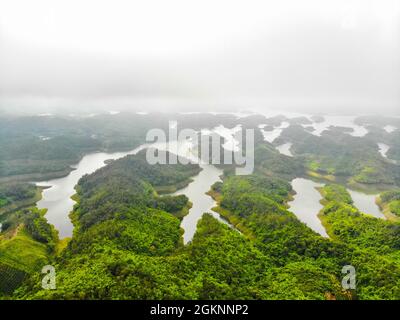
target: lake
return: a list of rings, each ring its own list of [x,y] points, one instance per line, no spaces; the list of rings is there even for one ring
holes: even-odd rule
[[[291,151],[292,143],[284,143],[284,144],[277,146],[276,149],[282,154],[288,156],[293,157],[293,155]]]
[[[385,217],[376,203],[376,199],[377,195],[372,195],[349,189],[348,190],[353,200],[353,204],[357,209],[366,214],[369,214],[375,217],[379,218],[386,219]]]
[[[59,232],[59,238],[72,237],[73,227],[68,215],[73,209],[74,202],[71,198],[75,193],[75,186],[83,175],[91,173],[105,165],[104,161],[111,159],[115,160],[130,154],[134,154],[150,145],[142,145],[137,148],[127,152],[106,153],[100,152],[89,154],[83,157],[81,161],[74,166],[75,170],[65,177],[37,183],[37,185],[49,187],[43,191],[42,198],[37,204],[40,209],[47,208],[46,218]],[[220,221],[232,227],[228,222],[211,209],[216,205],[214,200],[206,194],[210,189],[211,185],[220,179],[222,171],[214,166],[204,163],[199,163],[202,170],[189,185],[174,194],[186,194],[193,205],[188,215],[183,218],[181,225],[185,232],[183,237],[185,244],[191,240],[196,230],[197,223],[205,211],[209,212]],[[297,178],[292,181],[293,188],[297,193],[289,204],[292,212],[312,229],[325,237],[328,236],[317,215],[322,208],[320,203],[321,195],[315,188],[322,185],[307,179]],[[172,151],[183,157],[199,162],[192,141],[188,141],[165,144],[151,144],[152,147]],[[383,215],[375,203],[375,196],[353,193],[352,196],[356,206],[362,211],[382,218]],[[230,129],[220,126],[208,131],[217,133],[226,138],[224,146],[227,149],[236,150],[237,144],[233,137],[234,133],[240,129],[240,125]],[[286,121],[282,121],[282,123],[271,131],[262,130],[266,141],[273,142],[290,124]],[[278,151],[288,156],[292,156],[290,150],[292,143],[286,143],[277,147]],[[347,117],[341,124],[353,125],[354,129],[358,128]],[[327,118],[321,128],[331,123],[337,118]],[[366,132],[358,127],[359,131],[355,130],[355,134],[360,136]],[[382,155],[386,153],[382,145],[381,146]]]
[[[282,121],[282,123],[278,126],[274,127],[273,130],[267,131],[269,130],[264,130],[264,126],[262,125],[259,126],[259,128],[262,134],[263,134],[264,140],[271,143],[280,136],[284,129],[288,128],[290,125],[290,123],[286,121]]]
[[[183,239],[185,244],[191,241],[196,231],[198,222],[206,211],[207,212],[213,215],[219,221],[232,227],[228,222],[217,213],[211,210],[218,204],[210,196],[206,194],[210,189],[211,185],[217,181],[221,181],[220,177],[223,173],[222,170],[216,168],[215,166],[206,164],[201,164],[202,171],[192,179],[195,179],[186,187],[174,193],[173,195],[178,195],[183,194],[187,196],[192,203],[192,206],[189,211],[189,214],[184,217],[182,221],[181,226],[185,231],[183,235]]]
[[[81,177],[86,174],[90,174],[94,172],[105,165],[105,161],[111,159],[115,160],[123,157],[127,155],[134,154],[150,146],[145,144],[127,152],[105,153],[101,152],[89,154],[83,157],[81,161],[74,166],[75,170],[71,171],[66,177],[35,183],[39,186],[47,187],[42,194],[42,198],[37,204],[38,208],[48,210],[45,216],[49,223],[53,224],[58,231],[60,238],[71,237],[73,232],[73,225],[69,218],[69,214],[72,210],[75,203],[71,198],[75,193],[75,187]],[[217,219],[233,228],[228,222],[217,213],[210,210],[217,205],[211,197],[206,194],[210,189],[212,184],[219,181],[223,172],[212,165],[203,163],[199,163],[202,170],[199,174],[194,177],[192,182],[184,188],[173,194],[186,194],[193,205],[188,215],[183,218],[181,226],[184,230],[184,242],[186,243],[190,241],[195,233],[198,220],[200,219],[204,212],[209,212]],[[194,163],[199,161],[194,151],[193,145],[191,141],[187,140],[182,142],[158,143],[151,144],[151,147],[175,152],[180,156],[191,159]]]
[[[185,244],[191,241],[196,231],[198,222],[205,212],[209,213],[218,220],[236,230],[229,222],[217,213],[211,210],[218,204],[206,193],[210,190],[212,185],[217,181],[221,181],[220,177],[223,173],[223,171],[210,164],[205,163],[200,161],[197,155],[197,145],[195,145],[190,141],[184,141],[182,142],[175,142],[167,144],[162,143],[151,145],[154,147],[161,150],[173,151],[180,156],[187,158],[196,163],[198,163],[202,170],[199,174],[193,177],[193,181],[185,187],[172,194],[173,195],[179,195],[183,194],[187,196],[192,204],[188,214],[182,219],[181,226],[184,230],[183,239]],[[222,131],[225,138],[230,138],[236,129],[229,129],[219,126],[217,130],[221,133]],[[234,148],[235,143],[233,138],[231,138],[230,143],[222,145],[226,148]],[[209,132],[204,131],[206,135]]]
[[[72,167],[76,169],[72,171],[65,177],[36,183],[39,186],[47,187],[47,189],[43,190],[42,199],[37,203],[37,207],[41,209],[47,208],[48,210],[45,216],[49,223],[53,224],[59,232],[59,238],[72,237],[73,226],[68,215],[72,210],[75,203],[71,198],[75,193],[75,187],[79,180],[83,175],[92,173],[105,165],[104,161],[111,159],[114,160],[125,156],[129,154],[134,154],[143,149],[146,145],[142,145],[128,152],[107,153],[101,152],[89,154],[83,157],[79,163]]]
[[[311,133],[317,136],[321,136],[322,133],[327,130],[331,127],[338,127],[351,128],[352,132],[347,133],[355,137],[362,137],[366,135],[368,131],[364,126],[358,125],[354,122],[356,117],[348,116],[324,116],[324,120],[321,122],[315,122],[310,125],[305,125],[302,127],[311,127],[315,130],[311,131]]]
[[[306,179],[302,178],[295,178],[291,183],[293,188],[296,193],[293,200],[289,202],[289,211],[293,212],[297,217],[301,221],[305,223],[310,228],[324,237],[329,237],[319,218],[318,217],[319,213],[323,207],[320,202],[322,198],[321,194],[316,188],[324,186],[323,184],[317,183],[311,180]]]

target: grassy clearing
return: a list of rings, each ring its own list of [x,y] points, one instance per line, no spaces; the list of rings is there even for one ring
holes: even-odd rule
[[[48,250],[45,244],[40,243],[32,239],[27,233],[22,225],[16,233],[16,235],[9,239],[0,240],[0,263],[6,264],[29,273],[33,272],[43,265],[48,260]]]
[[[32,239],[25,230],[22,224],[18,228],[0,238],[0,296],[5,296],[9,295],[20,285],[27,275],[36,272],[48,263],[48,250],[45,244],[40,243]]]

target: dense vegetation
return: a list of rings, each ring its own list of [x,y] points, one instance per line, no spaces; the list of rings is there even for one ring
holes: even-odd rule
[[[169,208],[173,210],[182,208],[185,198],[176,197],[176,204],[173,198],[158,198],[154,188],[162,181],[180,182],[177,173],[186,171],[178,165],[170,165],[160,172],[141,161],[142,154],[138,154],[114,162],[93,174],[82,178],[78,186],[78,202],[72,215],[76,227],[74,236],[68,246],[54,262],[57,272],[57,290],[47,291],[40,288],[40,275],[31,278],[17,293],[18,297],[49,298],[82,298],[93,299],[116,298],[154,298],[235,299],[242,298],[254,299],[301,298],[308,299],[345,298],[349,295],[341,289],[339,279],[323,269],[324,263],[319,264],[314,261],[321,251],[321,244],[328,243],[296,219],[293,214],[286,211],[284,202],[290,191],[290,185],[282,180],[257,177],[231,177],[233,183],[221,187],[228,190],[230,186],[238,188],[238,192],[256,192],[239,199],[239,203],[250,201],[256,213],[252,214],[248,211],[244,216],[254,216],[256,221],[246,227],[253,229],[257,239],[251,240],[207,215],[202,218],[193,241],[188,246],[182,246],[180,222],[175,215],[163,210]],[[296,232],[304,235],[303,247],[296,246]],[[145,181],[147,174],[138,175],[138,169],[152,172],[152,178]],[[292,230],[293,237],[279,236]],[[236,197],[236,191],[232,189],[231,196]],[[260,228],[257,219],[264,223]],[[194,173],[189,167],[186,172]],[[226,197],[226,202],[232,204]]]
[[[44,218],[45,210],[39,210],[33,207],[40,197],[40,189],[32,184],[26,183],[16,183],[0,184],[0,280],[0,298],[9,297],[12,293],[29,275],[40,271],[43,266],[47,264],[51,256],[55,254],[56,248],[58,244],[58,236],[53,226],[49,225],[46,219]]]
[[[73,239],[55,262],[58,278],[57,290],[51,291],[41,290],[39,275],[30,279],[18,293],[19,297],[50,298],[82,298],[93,299],[116,298],[135,298],[142,299],[163,298],[226,299],[230,298],[267,299],[304,299],[391,298],[399,296],[396,260],[393,254],[397,248],[395,224],[364,216],[349,204],[349,196],[344,194],[339,197],[340,201],[331,200],[332,193],[342,193],[343,189],[336,186],[327,186],[327,204],[323,213],[332,240],[322,238],[298,220],[285,207],[286,200],[290,197],[291,187],[285,180],[264,176],[227,177],[225,181],[214,185],[212,194],[220,200],[220,212],[240,230],[241,234],[218,222],[209,215],[203,217],[193,240],[188,246],[182,247],[178,218],[154,205],[158,199],[150,182],[146,182],[125,170],[127,178],[120,183],[129,187],[125,197],[116,197],[106,206],[100,201],[102,192],[121,194],[112,175],[118,175],[118,169],[121,165],[117,161],[110,164],[106,172],[99,171],[81,180],[78,190],[79,202],[75,209],[74,220],[79,227],[76,231]],[[344,291],[340,284],[342,265],[353,264],[360,272],[360,280],[356,291]],[[336,235],[336,225],[340,222],[345,224],[346,233]],[[126,159],[120,160],[135,172],[134,155],[128,163]],[[108,178],[98,183],[90,183],[90,179],[101,179],[106,173]],[[181,208],[185,199],[180,198],[174,208]],[[91,215],[97,216],[91,224],[86,223]],[[86,203],[92,206],[90,210],[83,209]],[[103,212],[104,218],[97,217],[98,212]],[[341,210],[348,205],[351,211]],[[384,239],[393,239],[388,243],[384,243]],[[99,200],[92,201],[95,194]],[[349,230],[358,230],[356,235]],[[359,236],[364,229],[365,235]],[[172,175],[173,165],[169,169]]]
[[[381,200],[383,205],[388,207],[391,213],[395,215],[400,217],[400,190],[390,190],[392,191],[387,191],[381,194],[380,197]]]
[[[352,182],[370,185],[373,184],[379,184],[400,185],[400,167],[388,161],[379,154],[378,149],[377,142],[373,139],[369,137],[354,137],[341,130],[331,130],[323,132],[321,136],[316,136],[308,132],[301,126],[292,125],[282,133],[276,142],[277,144],[289,141],[293,143],[292,149],[297,156],[304,159],[308,170],[319,173],[323,175],[332,175],[341,178],[347,179]]]
[[[294,194],[289,181],[296,176],[315,173],[349,182],[392,186],[399,183],[398,167],[382,158],[376,147],[377,139],[391,139],[386,134],[376,130],[363,139],[350,136],[341,129],[332,130],[319,137],[310,134],[300,124],[309,124],[309,120],[301,117],[290,120],[291,125],[274,144],[264,142],[256,135],[255,174],[247,176],[233,176],[233,166],[225,166],[223,181],[213,185],[210,194],[218,203],[216,210],[232,224],[232,229],[206,213],[199,222],[193,240],[187,245],[183,245],[180,223],[191,204],[186,196],[162,195],[187,185],[200,170],[198,165],[148,165],[143,152],[114,161],[92,174],[83,176],[76,187],[75,204],[71,217],[75,227],[73,237],[66,247],[58,240],[57,233],[44,217],[45,212],[34,208],[16,208],[0,218],[2,229],[0,236],[0,298],[45,299],[400,299],[400,224],[365,215],[354,207],[351,197],[342,184],[327,184],[320,190],[324,207],[319,216],[330,238],[323,238],[297,219],[286,203]],[[10,126],[0,129],[12,142],[0,141],[6,147],[0,155],[1,176],[68,170],[68,166],[88,151],[131,148],[143,141],[147,127],[165,126],[165,119],[118,115],[111,121],[104,121],[102,116],[72,121],[32,117],[28,120],[15,119],[11,122],[18,128],[27,127],[19,134]],[[0,191],[0,207],[7,207],[18,202],[34,199],[38,191],[32,184],[1,184]],[[226,116],[199,115],[196,119],[187,115],[178,115],[183,127],[205,128],[223,123],[230,127],[237,125],[237,119]],[[41,267],[47,264],[55,266],[57,277],[57,290],[44,290],[41,286]],[[241,120],[244,128],[256,128],[261,123],[274,127],[280,125],[283,117],[269,118],[254,116]],[[346,290],[341,287],[342,269],[346,265],[354,266],[357,273],[356,290]],[[380,194],[382,204],[389,207],[393,214],[398,214],[400,195],[398,189]],[[293,143],[294,157],[283,156],[273,146],[288,141]],[[35,133],[36,138],[22,136],[25,132]],[[43,139],[39,135],[52,138]]]
[[[113,218],[116,213],[124,211],[124,209],[132,207],[136,208],[145,207],[158,208],[162,207],[166,210],[178,211],[183,209],[182,200],[184,199],[187,203],[187,198],[177,197],[175,201],[168,199],[158,198],[155,189],[159,188],[163,190],[168,190],[175,191],[177,186],[183,186],[190,182],[190,177],[198,173],[200,169],[198,165],[193,164],[187,165],[178,164],[176,165],[149,165],[145,158],[146,152],[143,151],[134,156],[128,156],[96,171],[96,174],[86,175],[80,179],[77,189],[77,197],[80,203],[76,206],[73,216],[73,220],[77,222],[77,226],[81,227],[85,229],[96,223]]]
[[[324,187],[321,191],[324,197],[324,201],[327,202],[333,202],[331,201],[352,205],[353,201],[350,195],[344,186],[337,184],[329,184]]]
[[[260,177],[229,177],[222,186],[218,184],[214,186],[214,191],[220,193],[219,197],[221,209],[219,212],[236,225],[243,233],[251,236],[259,249],[268,254],[281,267],[296,262],[301,268],[304,262],[337,277],[339,271],[343,265],[351,264],[356,268],[358,277],[357,288],[348,295],[354,298],[367,299],[391,299],[400,297],[400,273],[398,256],[400,233],[400,224],[375,218],[362,214],[352,206],[352,199],[343,186],[337,185],[327,185],[321,190],[324,197],[324,209],[321,214],[321,218],[331,238],[330,240],[324,239],[299,222],[293,215],[280,205],[279,197],[283,200],[285,196],[284,189],[289,195],[289,190],[284,182],[280,182]],[[264,185],[276,185],[271,189],[260,187],[260,181],[264,181]],[[264,194],[257,194],[257,190],[264,190]],[[246,206],[251,208],[248,212]]]
[[[0,182],[18,179],[27,181],[48,179],[67,175],[71,170],[70,166],[78,162],[84,154],[97,151],[113,151],[130,150],[145,142],[145,137],[148,130],[155,128],[163,129],[168,132],[168,120],[178,120],[180,128],[192,128],[196,130],[202,128],[212,128],[221,124],[231,127],[237,125],[237,118],[231,115],[222,115],[200,114],[195,116],[180,114],[158,114],[144,115],[132,113],[122,113],[114,115],[100,114],[83,117],[67,116],[46,116],[0,117]],[[256,123],[254,117],[245,122],[257,124],[266,117],[258,117]]]
[[[330,236],[335,240],[346,244],[348,253],[352,265],[356,268],[358,277],[357,286],[357,297],[364,299],[399,299],[400,295],[400,270],[398,250],[400,249],[400,224],[397,222],[392,222],[366,215],[358,211],[348,200],[350,196],[344,188],[336,186],[327,186],[322,190],[324,194],[328,195],[324,200],[326,201],[325,206],[321,214],[321,218]],[[336,199],[330,199],[329,195],[332,189],[340,195]]]
[[[33,208],[28,210],[27,209],[14,213],[7,221],[3,223],[2,230],[0,234],[0,298],[10,296],[13,292],[29,275],[39,273],[42,267],[48,264],[50,257],[54,255],[56,246],[58,242],[58,236],[53,226],[49,225],[43,216],[45,212],[37,209]]]
[[[400,118],[396,117],[376,116],[373,117],[369,116],[364,116],[356,119],[357,123],[368,127],[369,132],[367,138],[376,142],[377,143],[382,142],[390,146],[387,155],[389,159],[400,161]],[[388,132],[383,129],[386,126],[392,126],[395,130],[391,132]]]
[[[0,208],[6,207],[6,206],[11,204],[17,202],[33,198],[36,196],[36,188],[33,184],[13,183],[8,184],[0,185]]]

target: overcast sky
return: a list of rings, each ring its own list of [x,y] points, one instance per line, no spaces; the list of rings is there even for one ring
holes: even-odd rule
[[[39,109],[45,113],[64,108],[81,110],[85,108],[100,107],[107,110],[120,110],[127,107],[136,110],[178,110],[185,111],[202,110],[221,111],[233,109],[259,109],[266,108],[309,112],[400,113],[400,0],[394,0],[196,0],[126,0],[0,0],[0,108],[15,111]]]

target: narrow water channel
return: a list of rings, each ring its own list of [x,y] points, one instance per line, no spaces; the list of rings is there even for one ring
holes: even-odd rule
[[[185,244],[192,240],[197,228],[197,223],[205,212],[212,214],[216,219],[223,223],[231,225],[217,213],[211,210],[218,204],[210,196],[206,194],[210,189],[211,185],[217,181],[221,181],[220,177],[223,173],[222,170],[216,168],[215,166],[207,164],[201,164],[202,171],[198,174],[190,184],[184,188],[177,191],[172,195],[178,195],[183,194],[187,196],[192,203],[192,206],[189,211],[189,214],[184,217],[180,226],[185,230],[183,238]]]
[[[324,186],[323,185],[307,179],[301,178],[296,178],[291,183],[294,191],[296,192],[293,201],[289,202],[289,211],[293,212],[297,217],[301,221],[305,223],[310,228],[324,237],[328,237],[328,235],[319,218],[318,219],[318,214],[323,207],[320,201],[322,197],[318,190],[316,188]]]
[[[181,226],[184,230],[183,239],[185,245],[192,240],[197,228],[197,224],[205,212],[209,213],[218,220],[235,230],[238,230],[221,216],[212,210],[217,204],[213,198],[207,194],[213,184],[218,181],[221,181],[220,177],[223,173],[223,171],[210,164],[202,163],[197,156],[196,147],[189,141],[184,142],[165,144],[155,144],[154,147],[162,150],[166,150],[177,153],[180,156],[187,158],[196,163],[198,163],[202,170],[197,176],[193,177],[193,181],[183,188],[172,194],[173,195],[179,195],[183,194],[187,196],[192,204],[188,214],[182,219]],[[234,145],[234,142],[229,146]]]
[[[377,195],[366,194],[361,192],[349,189],[348,190],[348,191],[352,197],[354,206],[363,213],[371,215],[378,218],[386,219],[384,215],[381,211],[379,207],[376,203],[376,199]]]
[[[105,161],[111,159],[115,160],[130,154],[134,154],[150,145],[142,145],[137,148],[128,152],[106,153],[95,153],[84,156],[80,162],[74,166],[75,170],[65,177],[37,183],[37,185],[47,187],[43,192],[42,198],[37,204],[38,208],[42,209],[46,208],[47,212],[45,216],[49,222],[54,225],[59,232],[59,238],[71,237],[73,232],[73,226],[70,220],[69,215],[73,208],[74,202],[71,198],[75,193],[75,187],[81,177],[86,174],[90,174],[105,165]],[[196,230],[197,222],[205,212],[209,212],[217,219],[233,228],[235,228],[218,214],[210,209],[216,206],[216,202],[206,194],[210,189],[213,183],[220,181],[220,177],[223,172],[212,165],[200,163],[202,170],[197,176],[193,177],[193,181],[186,187],[174,193],[177,194],[186,194],[192,203],[192,207],[184,218],[181,225],[185,231],[184,238],[185,243],[191,241]],[[192,149],[193,147],[190,141],[172,142],[168,144],[152,144],[151,147],[174,152],[183,157],[191,159],[198,163],[198,159]]]
[[[134,154],[143,149],[145,145],[138,146],[139,147],[127,152],[105,153],[101,152],[89,154],[83,157],[79,163],[73,166],[74,170],[70,172],[67,176],[61,178],[35,183],[39,186],[48,187],[42,191],[42,199],[37,203],[37,207],[41,209],[47,209],[46,218],[59,232],[60,239],[72,236],[73,226],[69,218],[69,214],[73,208],[74,202],[71,198],[75,193],[75,187],[79,180],[83,175],[92,173],[105,165],[104,161],[111,159],[114,160],[125,156],[129,154]]]

